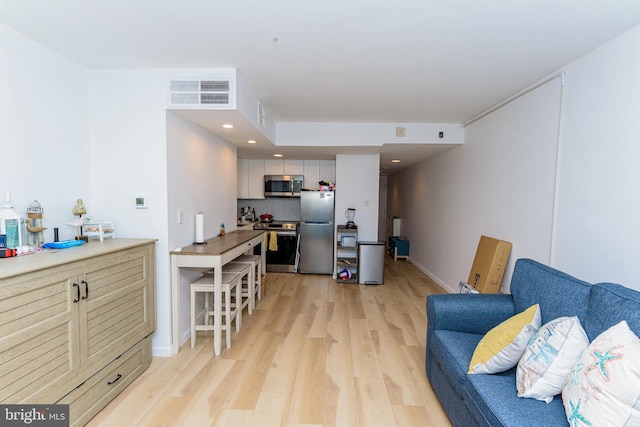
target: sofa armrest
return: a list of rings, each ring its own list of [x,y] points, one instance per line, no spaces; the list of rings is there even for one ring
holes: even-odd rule
[[[503,321],[514,315],[514,303],[511,295],[503,294],[439,294],[428,296],[426,301],[427,321],[427,342],[433,330],[440,329],[467,333],[484,334]]]

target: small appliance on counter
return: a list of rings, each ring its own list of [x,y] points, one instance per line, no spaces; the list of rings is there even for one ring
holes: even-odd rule
[[[348,208],[345,212],[345,216],[347,220],[346,227],[346,229],[357,229],[357,227],[354,221],[356,208]]]

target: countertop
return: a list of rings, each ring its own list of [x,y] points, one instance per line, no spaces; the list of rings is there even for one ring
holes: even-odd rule
[[[8,258],[0,259],[0,279],[44,269],[73,262],[84,260],[92,257],[148,244],[156,242],[156,239],[140,239],[118,238],[116,239],[106,239],[102,242],[94,240],[79,246],[61,249],[44,249],[37,253]]]
[[[235,230],[237,231],[227,233],[223,236],[217,236],[206,240],[204,245],[190,245],[170,252],[171,255],[220,255],[227,251],[238,247],[251,240],[252,239],[265,233],[265,230]]]
[[[237,230],[252,230],[255,223],[247,221],[248,222],[238,222],[237,225]]]

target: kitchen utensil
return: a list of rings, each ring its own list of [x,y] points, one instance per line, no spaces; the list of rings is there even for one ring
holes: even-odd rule
[[[266,222],[266,223],[274,221],[273,220],[273,215],[269,214],[261,214],[260,217],[261,222]]]

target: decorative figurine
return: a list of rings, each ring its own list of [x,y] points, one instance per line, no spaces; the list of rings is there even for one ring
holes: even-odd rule
[[[78,234],[75,239],[80,240],[88,241],[88,236],[83,236],[83,232],[82,227],[85,222],[86,208],[84,204],[82,199],[77,199],[77,203],[72,210],[73,214],[78,216],[78,219],[72,221],[65,224],[68,225],[78,227]]]
[[[74,207],[73,210],[73,214],[81,217],[82,215],[86,214],[86,209],[85,207],[82,199],[77,199],[77,203]]]

